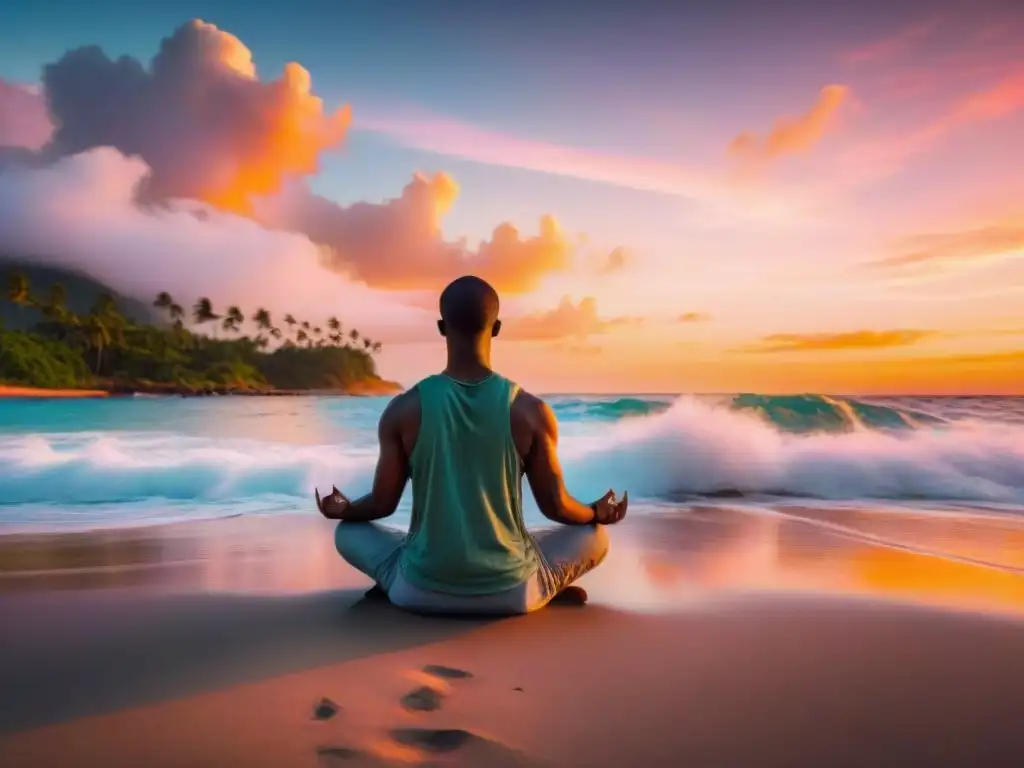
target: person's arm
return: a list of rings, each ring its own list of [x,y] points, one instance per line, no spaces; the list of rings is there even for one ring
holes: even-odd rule
[[[536,405],[532,443],[524,462],[525,473],[541,513],[550,520],[566,525],[611,524],[619,521],[625,515],[628,499],[625,495],[622,501],[616,501],[614,492],[610,490],[599,500],[589,505],[580,502],[569,493],[565,486],[562,470],[557,454],[558,429],[556,418],[550,406],[539,400],[535,400]]]
[[[332,494],[321,501],[317,492],[318,506],[325,517],[346,522],[368,522],[388,517],[395,512],[409,478],[409,465],[401,436],[402,410],[408,405],[400,396],[391,401],[382,415],[378,427],[378,435],[380,450],[371,492],[353,501],[349,501],[335,488]]]

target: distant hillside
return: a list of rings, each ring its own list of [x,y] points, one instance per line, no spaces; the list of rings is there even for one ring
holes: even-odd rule
[[[0,255],[0,289],[4,294],[0,306],[0,318],[8,329],[23,329],[29,327],[40,318],[37,310],[16,307],[6,300],[7,278],[11,272],[26,274],[33,294],[42,298],[48,297],[51,286],[55,283],[63,284],[67,290],[69,310],[77,314],[85,314],[89,312],[99,294],[108,293],[113,296],[121,313],[132,320],[142,323],[161,323],[162,319],[158,312],[146,302],[122,296],[103,284],[83,274],[74,271],[40,265]]]

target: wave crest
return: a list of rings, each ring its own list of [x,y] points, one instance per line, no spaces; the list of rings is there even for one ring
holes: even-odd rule
[[[611,484],[648,497],[727,493],[780,495],[826,499],[921,499],[1024,503],[1024,431],[1019,427],[971,422],[947,423],[941,429],[915,428],[910,424],[899,430],[843,427],[840,431],[786,432],[767,420],[761,410],[714,406],[683,396],[661,415],[618,423],[598,446],[578,443],[566,463],[571,479],[588,494],[603,492]]]
[[[636,418],[581,419],[563,440],[563,461],[570,490],[581,498],[597,497],[611,486],[636,498],[672,500],[684,496],[736,493],[749,496],[772,495],[838,500],[869,499],[951,501],[1024,505],[1024,427],[957,419],[946,423],[896,409],[874,412],[863,404],[830,405],[816,400],[745,397],[717,404],[685,396]],[[377,453],[374,446],[285,444],[263,441],[131,432],[0,436],[0,515],[8,521],[28,513],[31,506],[48,508],[54,513],[96,505],[118,509],[149,504],[155,510],[174,507],[199,516],[215,516],[219,509],[311,509],[312,486],[336,484],[355,496],[368,490]],[[811,430],[778,425],[790,415],[824,425]],[[560,407],[591,408],[581,400]],[[31,520],[50,513],[41,508],[32,512]],[[847,422],[834,415],[848,407]],[[537,514],[528,498],[531,518]]]

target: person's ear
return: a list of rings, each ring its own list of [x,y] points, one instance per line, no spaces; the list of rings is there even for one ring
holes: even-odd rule
[[[492,334],[491,332],[492,337],[496,337],[499,335],[501,328],[501,319],[494,321],[492,328]]]
[[[439,332],[442,337],[446,336],[446,331],[445,322],[443,319],[437,321],[437,327]]]

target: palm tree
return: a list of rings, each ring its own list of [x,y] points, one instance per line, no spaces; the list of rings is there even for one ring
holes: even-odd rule
[[[285,315],[283,321],[288,327],[289,336],[297,322],[293,315],[289,313]]]
[[[221,317],[213,311],[212,304],[209,298],[201,297],[195,304],[192,311],[192,316],[195,323],[200,326],[208,322],[214,322],[214,330],[216,333],[216,321]]]
[[[43,314],[57,330],[59,336],[64,337],[64,326],[68,324],[69,314],[67,307],[67,289],[63,284],[53,283],[50,288],[49,298],[41,306]]]
[[[168,292],[164,291],[159,293],[153,303],[153,306],[159,309],[165,310],[169,310],[174,303],[172,296]]]
[[[338,346],[341,342],[342,336],[340,333],[331,333],[328,337],[334,346]]]
[[[169,316],[171,319],[174,327],[179,330],[183,328],[184,309],[179,305],[172,302],[167,308]]]
[[[44,311],[52,317],[58,318],[64,315],[67,311],[66,305],[67,301],[67,289],[63,284],[57,283],[51,284],[49,299],[44,307]]]
[[[269,311],[263,308],[259,308],[252,316],[252,320],[256,325],[259,330],[264,331],[272,330],[273,324]]]
[[[50,288],[49,299],[41,307],[43,313],[56,337],[63,340],[68,336],[69,327],[77,324],[78,318],[67,310],[67,289],[62,283],[53,283]]]
[[[332,332],[336,334],[340,334],[342,326],[341,322],[334,315],[327,320],[327,326]]]
[[[269,333],[275,340],[279,340],[283,335],[281,329],[277,327],[271,327]]]
[[[34,302],[31,295],[31,289],[28,277],[23,273],[17,273],[11,272],[8,277],[8,287],[7,294],[8,300],[19,308],[19,315],[27,307],[32,306]]]
[[[318,342],[322,336],[322,329],[319,327],[313,327],[312,331],[314,336],[317,337]]]
[[[378,341],[374,341],[371,349],[372,353],[377,354],[381,352],[382,348],[382,344]]]
[[[354,328],[349,331],[349,337],[354,344],[358,343],[360,336],[359,332]]]
[[[223,320],[222,326],[226,332],[234,333],[239,331],[241,324],[244,322],[245,318],[239,307],[233,305],[229,307]]]
[[[362,341],[363,341],[364,349],[369,351],[373,344],[373,343],[370,338],[366,338],[364,337]]]
[[[123,344],[123,331],[125,322],[118,309],[114,299],[109,293],[102,293],[97,298],[87,319],[85,328],[90,345],[96,349],[96,371],[98,375],[101,369],[104,350],[110,346]]]
[[[307,332],[307,333],[311,330],[311,325],[309,321],[303,321],[301,324],[301,328]]]
[[[94,374],[99,375],[101,370],[104,350],[112,343],[111,328],[107,319],[94,311],[85,318],[83,329],[88,345],[96,350],[96,360]]]
[[[307,341],[308,336],[305,330],[300,329],[296,334],[296,341],[300,344]]]
[[[118,314],[116,303],[113,297],[108,293],[102,293],[97,296],[92,312],[98,314],[108,317],[112,317]]]

